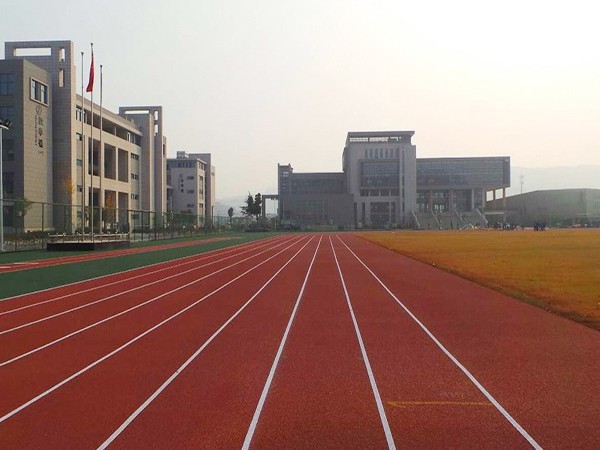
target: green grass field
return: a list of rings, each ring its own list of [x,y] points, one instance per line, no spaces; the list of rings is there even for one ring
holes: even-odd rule
[[[565,229],[561,230],[549,230],[544,232],[475,230],[468,231],[378,232],[359,234],[364,238],[398,252],[438,267],[564,316],[568,317],[600,330],[600,229]]]
[[[121,256],[96,260],[10,272],[0,273],[0,299],[17,295],[49,288],[122,271],[214,250],[269,237],[276,233],[242,233],[228,234],[205,235],[200,237],[182,239],[151,241],[144,244],[136,243],[131,247],[150,247],[163,244],[164,245],[184,241],[197,242],[198,245]],[[28,251],[24,252],[6,253],[0,254],[0,265],[13,262],[33,261],[43,259],[65,256],[72,256],[86,252],[62,252]],[[202,241],[225,237],[230,239],[202,244]]]

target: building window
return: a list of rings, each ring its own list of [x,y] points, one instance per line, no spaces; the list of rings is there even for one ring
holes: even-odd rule
[[[187,190],[187,194],[194,194],[195,192],[195,190],[191,189],[192,190]]]
[[[83,191],[82,185],[77,185],[77,192],[82,192],[82,189]]]
[[[187,204],[187,208],[194,208],[194,204]]]
[[[66,59],[66,49],[64,48],[60,48],[59,51],[59,62],[64,62]]]
[[[82,159],[79,159],[79,157],[76,161],[77,166],[80,167],[83,165]]]
[[[32,100],[39,102],[45,105],[48,105],[48,100],[49,94],[47,85],[38,81],[31,77],[31,87],[30,96]]]
[[[131,199],[134,200],[138,200],[139,196],[140,195],[132,193],[130,196]]]
[[[132,153],[131,155],[131,159],[134,160],[139,160],[139,155],[135,154]]]
[[[139,179],[139,175],[135,173],[131,173],[131,179],[133,180],[137,180]]]
[[[14,75],[12,74],[0,74],[0,95],[13,95],[14,93]]]
[[[59,87],[64,87],[64,69],[59,69],[58,74],[58,83]]]
[[[194,180],[194,176],[193,175],[191,176],[187,176],[187,180]]]

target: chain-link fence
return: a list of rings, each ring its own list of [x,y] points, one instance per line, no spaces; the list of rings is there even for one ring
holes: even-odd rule
[[[25,199],[3,199],[0,203],[2,213],[3,251],[13,251],[35,249],[43,249],[50,236],[62,235],[84,240],[85,236],[119,234],[126,235],[132,241],[141,241],[178,238],[217,232],[244,231],[252,220],[248,218],[215,216],[211,219],[187,213],[169,212],[161,214],[149,211],[96,207],[92,210],[88,205],[84,209],[79,205],[32,202]]]

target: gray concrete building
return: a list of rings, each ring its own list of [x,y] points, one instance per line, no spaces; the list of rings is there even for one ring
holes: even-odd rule
[[[205,175],[205,187],[204,185],[205,197],[204,201],[205,207],[204,215],[207,225],[213,225],[215,202],[216,202],[215,197],[216,192],[215,185],[215,168],[212,162],[212,153],[190,153],[188,157],[198,159],[202,161],[206,164]]]
[[[374,227],[406,225],[412,220],[412,212],[416,206],[416,180],[415,176],[416,148],[411,141],[414,131],[394,131],[390,132],[348,132],[343,154],[343,170],[347,181],[348,191],[354,198],[354,222],[358,228],[368,225]]]
[[[382,131],[378,132],[348,132],[343,152],[343,173],[294,173],[291,165],[278,165],[278,182],[279,218],[284,224],[286,220],[304,227],[323,222],[326,216],[330,225],[346,228],[388,228],[392,227],[443,228],[457,228],[471,223],[483,225],[487,223],[483,213],[487,192],[504,191],[510,184],[510,157],[472,158],[416,158],[416,147],[412,142],[413,131]]]
[[[52,109],[54,105],[51,79],[45,70],[26,60],[14,59],[0,61],[0,117],[11,120],[12,124],[11,129],[2,133],[2,173],[3,195],[5,199],[27,199],[31,201],[53,202],[53,177],[54,141]],[[17,225],[21,228],[29,228],[31,224],[36,223],[50,227],[52,223],[51,213],[42,218],[40,208],[23,216],[12,203],[3,204],[4,226],[9,227]],[[23,222],[16,224],[17,219]]]
[[[354,224],[354,218],[352,213],[353,203],[353,196],[347,192],[346,179],[344,173],[294,173],[292,166],[288,165],[278,165],[279,207],[279,215],[281,223],[285,225],[291,224],[304,226],[314,229],[325,229],[338,228],[351,229]]]
[[[206,218],[206,174],[210,167],[206,162],[201,159],[183,151],[177,151],[177,158],[169,158],[167,161],[167,183],[169,187],[168,194],[168,210],[173,212],[190,214],[195,216],[195,225],[199,226],[204,225]]]
[[[159,227],[166,208],[166,138],[163,132],[163,112],[161,106],[144,106],[122,107],[117,114],[93,104],[76,93],[76,76],[74,48],[71,41],[5,42],[5,59],[0,61],[0,114],[13,118],[13,129],[4,135],[3,173],[6,177],[6,192],[12,192],[13,198],[25,198],[32,202],[54,203],[47,208],[43,222],[33,214],[26,215],[27,229],[45,228],[70,233],[80,228],[83,214],[81,204],[94,205],[96,211],[94,216],[95,228],[99,230],[100,206],[104,206],[111,217],[103,217],[105,226],[119,224],[140,223],[143,219],[137,211],[144,210],[155,214],[145,219],[150,222],[154,217]],[[96,100],[99,100],[97,75],[96,80]]]
[[[489,201],[487,207],[489,211],[497,211],[505,216],[507,221],[514,224],[530,227],[537,223],[552,227],[571,226],[591,226],[596,227],[600,226],[600,189],[558,189],[535,191],[508,197],[504,200]]]

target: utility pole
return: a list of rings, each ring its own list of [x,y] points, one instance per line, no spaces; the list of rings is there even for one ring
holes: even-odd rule
[[[3,221],[4,207],[4,196],[3,189],[2,168],[3,150],[2,146],[3,132],[4,130],[8,131],[13,123],[8,119],[0,118],[0,252],[4,252],[4,225]]]

